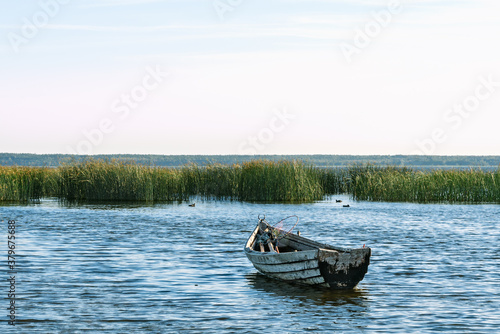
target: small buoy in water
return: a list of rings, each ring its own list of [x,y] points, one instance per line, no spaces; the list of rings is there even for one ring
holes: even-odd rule
[[[191,204],[190,203],[189,207],[195,207],[195,203]]]
[[[342,206],[344,207],[350,207],[350,205],[348,204],[344,205]]]
[[[337,203],[341,203],[343,201],[338,199],[336,201]]]

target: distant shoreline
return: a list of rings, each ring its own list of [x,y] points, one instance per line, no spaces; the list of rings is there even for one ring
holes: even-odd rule
[[[83,161],[91,158],[96,159],[124,161],[132,161],[144,165],[163,167],[177,167],[193,163],[201,166],[216,163],[229,165],[256,160],[270,160],[274,161],[289,160],[302,160],[316,167],[325,168],[347,167],[353,164],[361,164],[370,163],[385,166],[403,166],[418,169],[448,169],[452,168],[463,169],[467,168],[498,169],[500,162],[500,156],[436,156],[414,155],[321,155],[317,154],[307,155],[167,155],[115,154],[74,156],[69,154],[40,154],[18,153],[0,153],[0,165],[9,166],[57,167],[64,163],[77,162]]]

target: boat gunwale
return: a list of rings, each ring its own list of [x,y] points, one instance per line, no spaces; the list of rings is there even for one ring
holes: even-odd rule
[[[289,233],[283,238],[285,238],[294,242],[305,245],[313,248],[306,250],[297,250],[296,253],[300,252],[304,252],[313,250],[334,251],[341,253],[349,253],[356,250],[366,249],[368,248],[346,248],[334,246],[325,243],[321,243],[308,238]],[[257,225],[253,232],[252,232],[245,245],[245,252],[254,254],[258,254],[268,256],[277,256],[283,254],[287,254],[289,253],[281,253],[263,252],[257,251],[251,248],[251,244],[252,245],[258,233],[259,229],[259,225]],[[275,228],[271,226],[272,230]]]

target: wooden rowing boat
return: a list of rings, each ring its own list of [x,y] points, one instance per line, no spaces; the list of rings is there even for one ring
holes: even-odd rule
[[[245,245],[245,254],[258,271],[271,278],[311,285],[323,286],[333,289],[352,289],[363,279],[368,269],[371,253],[371,249],[367,247],[352,249],[337,247],[317,242],[295,234],[285,232],[270,225],[264,219],[260,219],[258,224]]]

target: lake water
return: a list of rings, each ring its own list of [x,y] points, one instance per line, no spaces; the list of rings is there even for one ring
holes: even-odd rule
[[[50,200],[43,200],[41,204],[0,206],[2,225],[2,274],[2,332],[23,333],[319,333],[420,333],[444,331],[463,333],[492,333],[500,329],[500,205],[457,205],[354,202],[347,197],[338,197],[345,203],[336,203],[334,199],[308,204],[261,204],[215,201],[198,201],[195,207],[188,207],[188,203],[144,205],[126,204],[113,205],[107,204],[69,206]],[[278,282],[259,275],[244,255],[243,246],[262,212],[272,224],[293,213],[301,218],[297,228],[306,237],[344,247],[361,247],[365,244],[373,249],[369,272],[354,291],[336,292]],[[7,260],[7,223],[9,219],[16,219],[16,328],[6,324],[8,303]],[[346,203],[352,204],[350,208],[341,207]]]

